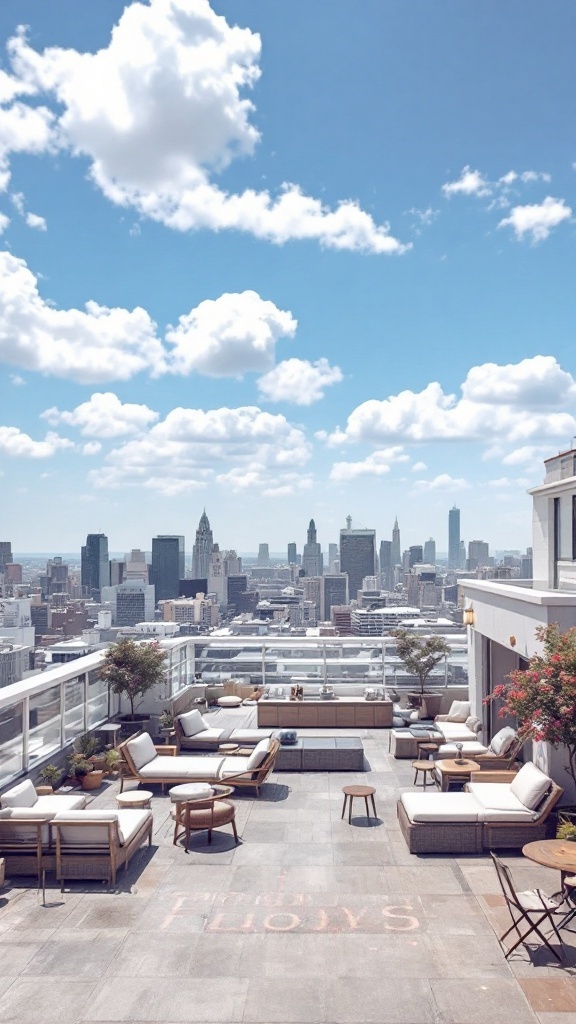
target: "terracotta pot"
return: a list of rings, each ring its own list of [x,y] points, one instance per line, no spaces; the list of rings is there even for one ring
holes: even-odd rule
[[[104,772],[100,770],[94,770],[81,777],[81,785],[83,790],[93,790],[97,789],[101,786],[104,774]]]
[[[54,791],[51,785],[40,784],[34,787],[38,796],[54,795],[53,794]]]

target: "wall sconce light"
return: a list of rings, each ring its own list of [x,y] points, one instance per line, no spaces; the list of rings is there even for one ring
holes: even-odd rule
[[[464,625],[469,626],[473,626],[475,623],[475,614],[474,610],[472,606],[464,609],[463,616],[463,621]]]
[[[509,642],[511,647],[515,647],[517,642],[516,636],[512,635],[509,638]]]

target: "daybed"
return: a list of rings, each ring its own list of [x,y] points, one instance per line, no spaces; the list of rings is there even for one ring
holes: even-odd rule
[[[39,817],[43,817],[47,814],[53,816],[58,812],[64,810],[78,810],[85,807],[87,798],[82,794],[75,795],[53,794],[42,796],[38,795],[31,780],[26,779],[5,792],[0,798],[0,808],[22,808],[33,809],[37,812]]]
[[[224,781],[233,786],[254,788],[259,797],[261,786],[272,771],[280,742],[273,738],[261,740],[248,757],[223,757],[218,755],[211,757],[199,757],[177,756],[175,747],[163,746],[155,747],[150,736],[146,732],[120,743],[118,750],[124,760],[121,777],[121,793],[125,778],[132,778],[149,785],[155,783],[163,786],[194,781],[205,781],[215,783]]]
[[[482,727],[480,720],[474,716],[469,715],[464,719],[447,716],[437,716],[432,726],[417,721],[411,722],[408,728],[392,729],[390,739],[390,748],[395,758],[413,758],[418,756],[418,744],[429,737],[443,741],[440,749],[444,752],[439,756],[448,757],[456,755],[455,743],[463,743],[465,751],[470,757],[489,749],[478,741],[478,735]],[[459,706],[466,702],[453,702]],[[445,749],[450,752],[444,753]]]
[[[147,839],[151,845],[152,839],[153,815],[148,810],[123,809],[115,811],[91,809],[77,812],[62,812],[56,815],[51,824],[55,840],[56,876],[63,888],[65,879],[103,879],[115,885],[117,871],[123,864],[126,869],[133,855]]]
[[[268,738],[272,735],[273,729],[220,729],[210,727],[199,711],[195,709],[184,714],[177,716],[174,723],[174,728],[178,753],[182,750],[217,750],[220,744],[228,742],[235,742],[242,746],[246,745],[251,746],[256,745],[260,740]]]
[[[397,811],[401,829],[411,853],[455,853],[476,852],[492,849],[521,847],[528,842],[546,837],[548,815],[564,791],[530,761],[523,766],[510,783],[470,782],[463,793],[425,793],[405,792],[397,802]]]
[[[84,795],[71,796],[54,794],[39,797],[31,780],[26,779],[5,792],[0,799],[0,856],[5,857],[7,874],[35,875],[40,879],[43,870],[51,870],[54,866],[54,852],[52,848],[49,824],[60,811],[77,811],[85,807],[86,799]]]

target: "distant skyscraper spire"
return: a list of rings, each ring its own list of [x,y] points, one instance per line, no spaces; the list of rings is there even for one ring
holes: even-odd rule
[[[461,552],[461,548],[460,543],[461,539],[460,532],[460,509],[455,506],[449,510],[448,519],[448,568],[460,568]]]
[[[199,522],[199,526],[196,532],[196,538],[193,547],[192,568],[193,578],[198,579],[203,579],[208,577],[211,557],[214,545],[212,532],[205,508]]]
[[[304,547],[302,559],[302,567],[306,576],[318,577],[323,575],[323,558],[321,550],[321,546],[317,541],[317,533],[314,520],[311,518],[307,533],[307,541]]]
[[[392,533],[392,546],[391,557],[392,569],[397,565],[401,564],[402,558],[400,538],[400,531],[397,516],[396,516]]]

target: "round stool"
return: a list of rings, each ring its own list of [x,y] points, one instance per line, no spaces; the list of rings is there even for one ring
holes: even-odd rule
[[[418,742],[417,740],[418,753],[426,755],[433,755],[438,750],[437,744],[429,742]]]
[[[225,754],[229,754],[237,751],[239,747],[239,743],[223,743],[219,745],[219,751]]]
[[[237,696],[230,695],[218,698],[217,703],[219,707],[228,708],[236,708],[242,706],[242,698]]]
[[[368,798],[370,798],[373,811],[373,816],[377,819],[377,815],[374,798],[375,790],[373,787],[357,785],[343,786],[344,801],[342,810],[341,819],[344,818],[347,800],[349,801],[348,808],[348,822],[351,823],[353,800],[356,797],[364,799],[366,808],[366,815],[370,819],[370,812]]]
[[[117,793],[116,800],[118,808],[143,809],[149,809],[153,794],[152,792],[144,790],[131,790],[121,793]]]
[[[435,766],[435,762],[427,760],[417,760],[412,762],[412,767],[414,770],[414,776],[413,785],[418,785],[418,775],[421,771],[423,775],[422,787],[423,789],[430,785],[435,785],[433,778],[432,777],[428,783],[428,773],[433,773]]]

